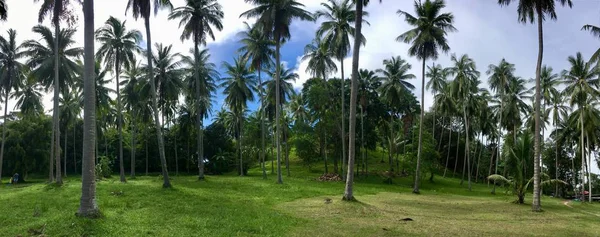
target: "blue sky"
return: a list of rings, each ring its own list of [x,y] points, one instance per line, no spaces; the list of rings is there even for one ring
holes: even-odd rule
[[[495,0],[447,0],[447,7],[444,11],[453,13],[455,17],[455,26],[459,31],[448,35],[451,51],[449,55],[441,55],[436,63],[448,66],[452,52],[458,55],[467,54],[476,61],[478,70],[482,72],[483,87],[487,87],[485,72],[489,64],[496,64],[503,58],[516,65],[516,74],[524,78],[534,78],[538,47],[537,29],[535,25],[518,23],[517,19],[516,4],[506,7],[500,7]],[[573,9],[557,7],[558,21],[545,21],[544,26],[544,64],[551,66],[557,73],[568,67],[567,57],[580,51],[587,59],[600,45],[600,40],[580,29],[585,24],[600,25],[600,1],[592,0],[574,0]],[[420,79],[421,63],[407,55],[408,45],[394,41],[397,36],[410,28],[395,12],[399,9],[413,13],[413,1],[405,0],[384,0],[381,4],[375,1],[366,9],[371,14],[367,20],[372,24],[364,27],[363,32],[367,39],[367,45],[361,49],[361,68],[373,70],[380,68],[384,59],[399,55],[413,65],[412,72]],[[214,62],[220,66],[222,61],[229,61],[234,58],[239,47],[236,35],[243,27],[242,22],[254,20],[240,19],[239,15],[252,7],[242,0],[219,0],[225,13],[224,30],[216,34],[216,40],[208,44]],[[298,89],[310,76],[305,72],[306,64],[298,61],[302,54],[304,46],[312,40],[319,23],[303,22],[295,22],[292,26],[292,38],[282,49],[282,59],[300,75],[300,79],[294,86]],[[1,32],[11,27],[19,31],[18,40],[40,39],[30,31],[37,23],[37,13],[40,4],[29,0],[6,0],[10,9],[8,21],[0,24]],[[187,53],[191,45],[190,41],[183,42],[179,40],[180,32],[177,21],[167,21],[168,11],[164,10],[151,19],[153,41],[165,44],[173,44],[174,50],[178,52]],[[110,15],[127,21],[127,27],[144,31],[143,22],[132,19],[131,14],[125,15],[126,0],[95,0],[95,24],[99,28]],[[320,4],[324,0],[297,0],[306,5],[307,10],[313,12],[322,8]],[[76,40],[80,46],[83,42],[83,31],[78,23],[72,26],[79,29]],[[432,103],[432,93],[426,91],[424,103],[427,109]],[[416,86],[414,93],[420,98],[420,80],[415,79],[411,82]],[[214,110],[220,109],[223,96],[219,94],[215,99]],[[45,109],[51,109],[50,95],[44,97]],[[184,0],[171,0],[175,7],[184,5]],[[351,57],[344,59],[345,68],[350,68]],[[80,21],[84,18],[75,4]],[[15,104],[11,100],[9,109]],[[251,104],[251,109],[255,108],[257,104]],[[430,60],[426,65],[432,65]],[[339,76],[339,72],[332,76]]]

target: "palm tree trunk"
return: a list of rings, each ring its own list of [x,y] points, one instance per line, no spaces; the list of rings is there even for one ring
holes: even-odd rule
[[[261,104],[259,109],[261,114],[260,116],[261,122],[260,120],[261,132],[261,144],[260,157],[262,169],[263,179],[267,179],[267,176],[265,164],[265,127],[264,120],[266,116],[265,115],[264,103],[265,101],[262,81],[261,76],[262,67],[261,63],[259,63],[258,68],[258,78],[259,84],[260,102]]]
[[[136,123],[135,125],[136,113],[134,109],[133,112],[132,110],[133,114],[134,115],[131,122],[131,127],[132,131],[131,136],[131,169],[130,174],[131,178],[135,178],[136,155],[136,139],[135,141],[136,133]]]
[[[203,140],[202,117],[200,101],[201,97],[200,78],[199,67],[198,48],[200,43],[198,37],[198,33],[194,31],[194,56],[195,64],[194,68],[196,77],[195,78],[195,89],[197,98],[196,99],[196,115],[197,137],[197,158],[199,174],[198,176],[198,180],[204,180],[204,165],[202,152]]]
[[[148,154],[148,136],[147,129],[144,129],[144,134],[145,140],[144,138],[145,148],[145,176],[148,176],[148,167],[149,163]]]
[[[589,202],[592,203],[592,187],[591,170],[592,166],[591,159],[592,154],[591,153],[589,137],[588,135],[588,144],[587,142],[588,147],[588,151],[589,151],[588,155],[587,166],[588,190],[588,194]]]
[[[349,152],[347,173],[345,191],[344,190],[343,200],[351,201],[355,199],[353,195],[354,166],[355,156],[356,116],[356,109],[358,86],[358,84],[359,50],[360,52],[361,37],[355,37],[353,53],[352,71],[351,90],[350,106],[349,123],[349,143],[348,148]],[[356,35],[361,36],[363,16],[363,0],[356,0],[356,10],[355,33]]]
[[[445,178],[446,177],[446,173],[448,169],[448,165],[450,153],[450,148],[451,148],[450,144],[451,144],[452,133],[452,129],[450,127],[449,138],[448,145],[448,149],[446,161],[443,177]]]
[[[487,183],[489,188],[490,181],[487,178],[487,177],[492,176],[491,175],[494,159],[494,157],[496,152],[496,148],[494,147],[492,150],[492,152],[490,158],[490,163],[488,171],[488,176],[486,177]]]
[[[243,162],[242,149],[241,151],[242,143],[242,116],[240,116],[240,118],[238,120],[238,142],[238,152],[240,164],[240,176],[244,176]]]
[[[541,88],[540,83],[540,76],[542,64],[543,54],[543,27],[542,29],[543,22],[543,18],[541,6],[537,6],[538,29],[539,49],[537,62],[536,69],[536,80],[535,105],[535,121],[534,144],[534,179],[533,196],[532,211],[541,211],[541,196],[540,189],[541,191],[540,174],[541,153],[540,130],[541,125],[540,116]]]
[[[479,171],[480,164],[481,158],[482,155],[485,148],[484,144],[482,142],[480,151],[476,164],[475,181],[475,183],[478,183]],[[481,136],[481,137],[483,141],[483,133]]]
[[[281,102],[280,93],[280,71],[281,73],[280,56],[281,38],[278,34],[276,37],[276,75],[275,79],[276,89],[276,136],[275,141],[276,139],[277,159],[277,184],[282,184],[283,183],[281,171],[281,146],[280,142],[281,136],[280,137],[281,132],[280,127],[280,114],[281,110],[280,105],[281,105],[280,100]]]
[[[457,137],[457,145],[455,155],[455,161],[453,173],[453,178],[455,177],[456,173],[458,157],[460,144],[460,129]]]
[[[344,72],[343,57],[342,57],[338,60],[340,61],[341,71],[341,132],[342,154],[342,166],[341,171],[343,174],[343,170],[346,165],[346,146],[345,141],[346,143],[345,136],[346,136],[345,129],[345,81]],[[344,179],[344,175],[341,175],[343,180]]]
[[[465,147],[465,154],[467,163],[467,167],[470,167],[470,163],[469,144],[469,122],[467,116],[466,110],[466,106],[467,105],[463,106],[463,110],[465,125],[465,142],[466,140]],[[471,173],[469,169],[468,176],[468,189],[470,192],[472,188],[471,179]],[[464,175],[464,171],[463,169],[463,173]]]
[[[555,179],[559,180],[558,173],[558,159],[559,147],[558,138],[555,142]],[[556,183],[555,186],[555,195],[553,196],[557,197],[559,196],[558,193],[559,192],[558,183]],[[557,124],[556,118],[555,117],[553,126],[556,128]]]
[[[95,66],[94,51],[94,23],[93,0],[85,0],[83,4],[84,14],[84,53],[84,69],[84,121],[83,144],[82,173],[82,193],[80,201],[80,206],[77,212],[78,216],[93,217],[97,217],[99,213],[98,207],[96,201],[96,187],[94,153],[96,126],[95,114],[95,93],[94,70]]]
[[[394,115],[390,114],[390,123],[389,128],[390,132],[390,136],[388,140],[388,160],[390,168],[390,171],[393,171],[393,163],[392,158],[394,153],[393,136],[393,116]]]
[[[290,172],[289,161],[289,157],[288,140],[287,133],[284,134],[285,140],[285,158],[286,164],[287,176],[290,177]]]
[[[6,124],[7,120],[6,119],[7,115],[8,99],[10,88],[10,84],[9,87],[5,89],[4,117],[4,121],[2,127],[2,142],[0,150],[0,182],[1,184],[2,177],[3,157],[5,145],[6,137]],[[10,81],[13,78],[9,78]]]
[[[57,50],[59,47],[59,38],[57,37],[54,43],[55,51],[54,79],[54,124],[55,136],[54,143],[54,157],[56,161],[56,183],[62,186],[61,164],[60,155],[61,151],[60,144],[60,127],[59,120],[60,122],[59,105],[59,94],[60,90],[59,77],[59,71],[60,59],[59,54]],[[57,21],[54,23],[55,27],[55,35],[59,36],[60,32],[60,25],[56,17]],[[60,4],[56,4],[57,7]]]
[[[54,182],[54,154],[55,154],[54,150],[55,148],[54,143],[55,136],[54,123],[54,119],[53,122],[53,126],[51,140],[50,148],[51,152],[50,151],[49,168],[49,178],[48,182],[50,183]],[[5,107],[6,109],[6,106]]]
[[[76,131],[77,115],[75,121],[75,122],[73,126],[73,159],[74,173],[77,174],[77,169],[76,154]]]
[[[176,172],[176,176],[180,175],[179,174],[178,156],[178,152],[177,139],[178,138],[177,134],[175,134],[174,139],[174,148],[175,162]]]
[[[159,117],[158,113],[158,106],[155,83],[153,78],[152,57],[152,51],[150,26],[150,22],[149,17],[144,17],[145,23],[147,43],[147,48],[148,72],[148,76],[151,87],[152,102],[155,127],[157,135],[159,153],[163,178],[163,188],[170,188],[171,186],[168,173],[164,148],[164,142],[160,125]]]
[[[444,128],[442,127],[444,124],[444,117],[442,116],[441,130],[440,134],[439,139],[437,150],[438,151],[440,151],[442,142],[443,142]]]
[[[62,175],[63,177],[67,177],[67,173],[66,175],[67,169],[66,170],[67,166],[66,164],[67,160],[67,141],[68,127],[66,123],[65,125],[64,142],[64,155],[63,162],[64,160],[63,167],[63,171]]]
[[[361,151],[365,152],[363,153],[362,154],[363,171],[365,174],[365,175],[367,174],[367,170],[366,159],[367,152],[364,145],[364,109],[362,105],[360,105],[361,126]]]
[[[580,146],[581,154],[580,152],[581,160],[581,182],[582,190],[585,190],[585,167],[584,169],[585,163],[585,157],[584,138],[584,127],[583,112],[581,106],[580,107],[580,134]],[[583,196],[583,192],[582,194],[582,198],[580,199],[584,200]]]
[[[419,124],[420,122],[419,133],[419,139],[417,156],[417,160],[415,178],[413,193],[419,193],[420,170],[420,164],[422,152],[422,140],[424,112],[424,104],[425,82],[425,59],[423,59],[422,66],[422,77],[421,100],[421,108],[420,119]],[[435,119],[434,122],[434,130],[432,131],[435,131]],[[435,113],[434,115],[434,120],[435,118]]]
[[[120,65],[119,56],[120,52],[117,52],[115,63],[115,69],[116,75],[115,73],[116,83],[117,105],[117,118],[118,122],[117,122],[119,137],[119,154],[120,176],[120,180],[122,183],[126,182],[125,171],[124,166],[123,147],[122,124],[122,112],[120,90],[119,77],[120,79]]]

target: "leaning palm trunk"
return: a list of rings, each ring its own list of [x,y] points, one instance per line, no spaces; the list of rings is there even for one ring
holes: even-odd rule
[[[446,161],[445,166],[443,177],[445,178],[446,177],[446,173],[448,169],[448,165],[450,153],[450,147],[452,135],[452,129],[450,128],[449,134],[448,149]]]
[[[118,124],[117,122],[119,137],[119,154],[120,176],[120,181],[124,183],[126,181],[123,157],[123,147],[122,124],[122,110],[121,106],[120,87],[119,81],[120,75],[120,64],[119,55],[117,55],[115,60],[116,82],[117,105],[117,114]]]
[[[94,27],[93,0],[84,0],[84,19],[85,24],[84,31],[84,62],[84,120],[83,143],[82,172],[82,193],[80,201],[80,206],[77,212],[78,216],[93,217],[98,216],[99,212],[95,197],[96,197],[95,164],[95,154],[94,154],[96,126],[95,117],[95,93],[94,70],[95,66],[94,57]]]
[[[5,144],[6,138],[6,120],[8,103],[8,99],[10,88],[10,84],[9,87],[5,88],[5,92],[4,115],[4,121],[2,127],[2,141],[0,151],[0,182],[1,184],[2,176],[2,171],[3,157]],[[9,74],[9,80],[13,80],[11,79]],[[11,70],[13,69],[8,69]]]
[[[163,178],[163,188],[170,188],[171,186],[168,173],[166,160],[164,148],[164,142],[161,129],[159,118],[158,106],[155,83],[153,78],[152,57],[152,51],[150,26],[150,22],[149,17],[145,17],[145,24],[147,40],[147,48],[148,72],[148,76],[151,88],[152,103],[155,127],[157,135],[159,154],[161,163],[161,167]]]
[[[358,78],[359,56],[361,37],[355,37],[354,43],[352,69],[351,90],[349,121],[349,143],[348,148],[349,152],[347,173],[345,189],[343,199],[349,201],[355,200],[353,193],[354,167],[355,155],[356,117],[357,92],[358,88]],[[357,36],[361,35],[363,16],[363,0],[356,0],[356,10],[355,33]]]
[[[56,38],[54,48],[55,46],[55,54],[54,77],[54,110],[53,108],[54,116],[54,128],[55,132],[54,135],[55,137],[53,146],[55,147],[54,152],[54,157],[56,161],[56,183],[60,185],[64,182],[62,180],[61,169],[61,165],[60,154],[61,150],[60,145],[60,130],[59,117],[60,119],[59,110],[59,93],[60,89],[59,78],[59,64],[60,60],[58,51],[59,43],[60,25],[56,17],[57,21],[54,22],[55,26],[55,32]]]
[[[541,90],[540,80],[541,80],[540,76],[542,64],[543,54],[543,19],[542,10],[540,5],[536,3],[537,7],[538,29],[539,49],[537,62],[536,69],[536,77],[535,108],[535,114],[534,112],[535,120],[534,145],[534,178],[533,196],[532,211],[541,211],[541,182],[540,178],[541,166],[540,168],[541,154],[540,127],[541,127],[540,114]]]
[[[417,156],[417,160],[414,186],[413,193],[419,193],[420,168],[420,164],[422,153],[422,136],[423,130],[424,108],[424,104],[425,82],[425,59],[423,59],[422,68],[422,77],[421,100],[421,107],[419,131],[419,139]],[[435,131],[435,112],[434,115],[434,126],[433,131]]]

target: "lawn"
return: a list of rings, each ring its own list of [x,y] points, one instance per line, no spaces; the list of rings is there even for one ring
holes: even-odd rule
[[[393,184],[384,184],[379,176],[373,175],[368,178],[358,178],[355,189],[358,202],[341,202],[344,183],[315,181],[320,171],[309,172],[304,168],[295,165],[291,177],[284,177],[284,185],[276,185],[274,174],[264,181],[258,170],[253,170],[248,177],[224,176],[208,176],[205,181],[200,182],[193,176],[172,177],[173,189],[161,189],[161,181],[158,176],[140,177],[121,184],[117,177],[100,181],[97,188],[98,202],[104,217],[96,220],[79,219],[75,215],[79,203],[80,179],[69,177],[61,188],[41,182],[15,186],[3,185],[0,189],[0,236],[26,236],[43,234],[47,236],[408,236],[550,236],[600,236],[600,205],[573,203],[564,206],[563,200],[547,197],[542,198],[544,212],[532,214],[530,205],[517,205],[510,202],[515,199],[500,188],[497,195],[489,195],[490,189],[486,184],[475,184],[472,193],[458,184],[460,180],[436,176],[435,183],[423,180],[422,195],[411,194],[409,177],[395,179]],[[526,202],[531,200],[528,194]]]

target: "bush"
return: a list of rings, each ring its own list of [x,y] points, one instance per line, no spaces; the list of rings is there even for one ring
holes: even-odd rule
[[[319,154],[317,150],[315,150],[318,146],[313,136],[308,134],[299,134],[292,139],[292,143],[295,147],[297,156],[302,160],[304,165],[310,169],[312,163],[319,161]]]
[[[95,173],[97,178],[110,178],[112,173],[111,168],[112,170],[112,162],[109,158],[104,156],[100,156],[99,158],[99,162],[95,167]]]

